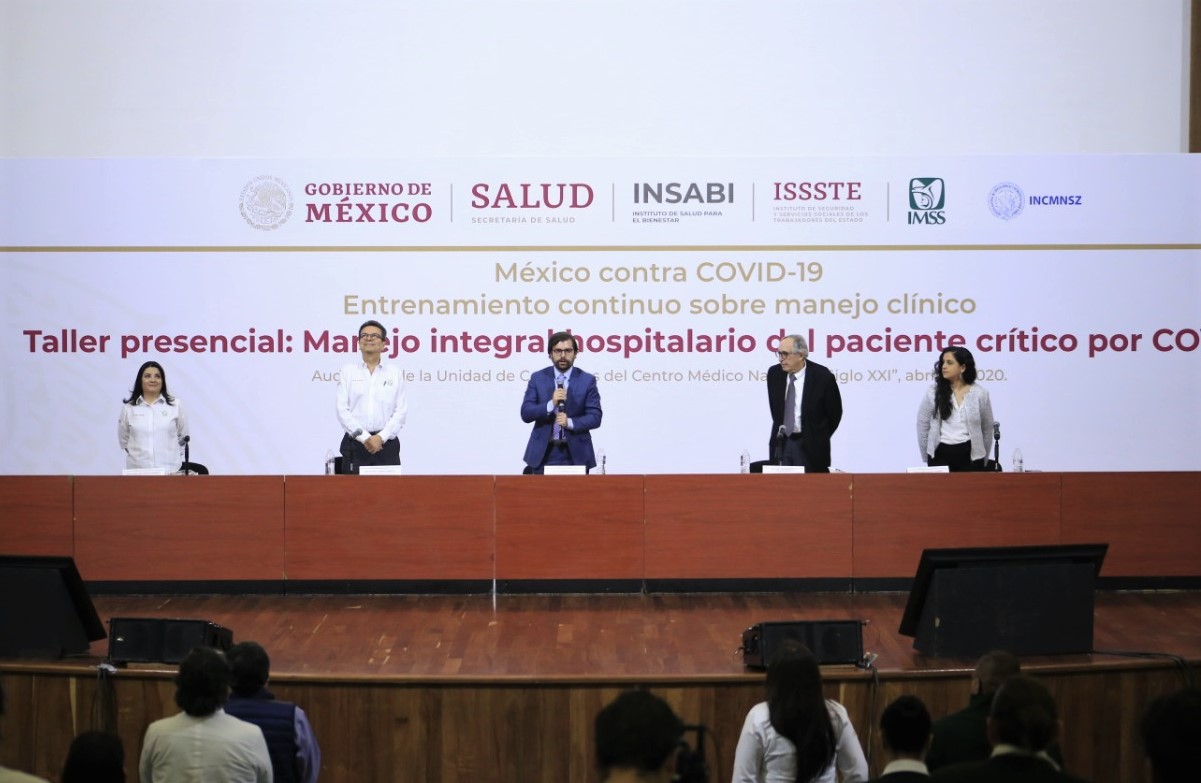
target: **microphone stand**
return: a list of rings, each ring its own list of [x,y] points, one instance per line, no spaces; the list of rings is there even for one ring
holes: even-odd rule
[[[776,438],[775,453],[773,461],[778,466],[783,466],[784,451],[785,429],[783,425],[780,425]]]

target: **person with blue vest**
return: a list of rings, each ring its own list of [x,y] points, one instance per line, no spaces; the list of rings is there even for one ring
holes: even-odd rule
[[[266,740],[273,769],[274,783],[316,783],[321,765],[321,752],[304,710],[293,703],[277,700],[266,687],[270,671],[269,656],[261,645],[251,640],[233,645],[226,654],[232,670],[231,683],[232,692],[225,706],[226,713],[260,727]]]

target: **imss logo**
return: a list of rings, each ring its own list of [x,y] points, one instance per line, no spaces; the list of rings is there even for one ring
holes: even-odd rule
[[[910,209],[907,219],[908,224],[941,225],[945,223],[945,188],[943,178],[912,178],[909,185],[909,203]]]

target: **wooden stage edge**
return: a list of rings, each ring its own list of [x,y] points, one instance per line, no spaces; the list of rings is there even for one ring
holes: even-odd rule
[[[594,780],[592,722],[597,711],[627,687],[648,687],[665,698],[686,722],[709,728],[710,781],[729,780],[734,751],[747,710],[763,698],[763,672],[745,670],[737,653],[743,628],[763,621],[854,619],[863,622],[864,650],[878,654],[875,673],[844,665],[823,667],[827,695],[845,704],[877,774],[883,764],[875,725],[884,706],[902,693],[916,694],[938,718],[966,705],[972,660],[924,657],[897,630],[907,596],[899,594],[717,594],[381,596],[96,596],[100,617],[192,618],[213,621],[233,630],[235,640],[256,639],[272,656],[272,687],[278,696],[304,706],[323,748],[323,783],[430,781],[435,783]],[[1093,654],[1024,658],[1023,668],[1044,680],[1057,698],[1065,728],[1063,746],[1070,772],[1098,783],[1148,779],[1137,734],[1137,720],[1152,698],[1180,687],[1201,657],[1201,594],[1189,592],[1101,592],[1096,595]],[[101,725],[116,730],[126,747],[129,779],[135,779],[142,738],[150,722],[173,713],[173,665],[136,663],[101,678],[96,673],[108,645],[100,640],[85,658],[57,661],[0,661],[0,676],[8,697],[0,764],[56,779],[72,735]]]

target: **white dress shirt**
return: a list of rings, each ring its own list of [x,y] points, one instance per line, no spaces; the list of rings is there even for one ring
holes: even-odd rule
[[[407,410],[404,382],[398,365],[381,362],[372,373],[364,361],[345,365],[340,372],[337,394],[337,417],[345,433],[350,434],[361,429],[358,441],[366,441],[372,433],[379,433],[383,442],[397,437],[405,422]]]
[[[140,783],[271,783],[273,776],[271,761],[265,739],[259,727],[226,714],[222,708],[207,717],[194,717],[182,712],[154,722],[147,728],[139,765]]]
[[[188,425],[180,400],[173,397],[173,404],[169,404],[161,394],[153,403],[147,404],[141,396],[132,403],[123,405],[119,419],[118,430],[119,445],[127,453],[126,468],[166,468],[178,472],[182,462],[181,440],[188,434]]]
[[[796,783],[796,749],[793,743],[776,732],[770,721],[769,709],[766,702],[761,702],[751,709],[747,716],[737,745],[732,779],[734,783]],[[842,783],[861,783],[869,779],[868,766],[859,741],[846,710],[840,703],[826,699],[826,705],[833,725],[836,742],[835,760],[812,783],[835,783],[837,779],[836,771],[841,774]]]

